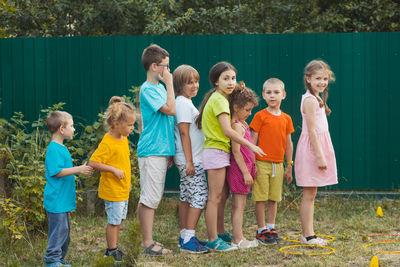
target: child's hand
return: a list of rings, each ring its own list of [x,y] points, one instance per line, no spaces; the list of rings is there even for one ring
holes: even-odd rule
[[[284,173],[284,177],[286,178],[287,184],[289,184],[293,181],[292,170],[292,165],[288,164],[286,167],[286,169]]]
[[[172,84],[173,82],[173,78],[172,74],[171,74],[169,69],[166,67],[165,66],[163,72],[160,76],[159,74],[159,79],[167,85],[168,84]]]
[[[268,154],[264,153],[264,152],[260,147],[253,145],[249,148],[252,150],[252,151],[260,156],[265,156]]]
[[[79,169],[79,173],[87,175],[92,175],[93,171],[93,168],[91,166],[87,165],[87,162],[83,162],[85,163],[78,167]]]
[[[327,169],[327,165],[326,161],[324,157],[319,158],[317,160],[318,168],[321,170],[325,170]]]
[[[248,186],[253,184],[254,182],[253,177],[249,174],[251,173],[248,173],[244,175],[243,176],[245,184],[246,185]]]
[[[186,174],[190,176],[193,176],[195,174],[195,170],[194,166],[192,162],[187,162],[186,165]]]
[[[117,178],[121,180],[122,179],[125,177],[124,171],[121,170],[117,168],[113,168],[113,173]]]

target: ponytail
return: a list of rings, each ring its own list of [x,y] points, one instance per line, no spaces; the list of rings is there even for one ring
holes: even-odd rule
[[[204,109],[209,99],[214,92],[216,92],[216,87],[208,92],[207,93],[204,98],[201,104],[198,117],[196,118],[195,123],[197,125],[198,129],[202,129],[202,117]]]

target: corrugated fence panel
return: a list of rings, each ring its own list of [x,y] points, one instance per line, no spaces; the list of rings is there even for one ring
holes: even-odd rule
[[[254,109],[253,114],[267,105],[261,96],[264,80],[277,76],[285,82],[287,96],[282,105],[282,110],[292,116],[295,129],[293,139],[296,144],[301,131],[301,115],[299,109],[301,96],[304,92],[303,81],[303,68],[311,59],[320,58],[330,63],[337,80],[330,87],[329,104],[333,111],[329,119],[331,134],[336,153],[340,184],[329,188],[334,189],[399,189],[400,143],[398,136],[400,129],[400,111],[397,103],[400,98],[400,33],[341,33],[337,34],[297,34],[157,36],[90,37],[54,38],[28,38],[0,39],[0,71],[1,117],[9,118],[16,111],[22,111],[30,122],[38,118],[39,110],[59,102],[66,102],[65,108],[79,121],[90,123],[97,119],[97,114],[104,111],[111,96],[127,94],[132,85],[140,86],[147,76],[141,64],[141,55],[144,48],[154,42],[169,50],[171,70],[182,64],[193,65],[200,73],[200,90],[197,97],[192,100],[199,106],[204,95],[211,87],[208,80],[209,69],[219,61],[230,61],[238,70],[237,80],[242,80],[260,96],[260,106]],[[175,168],[168,172],[166,188],[178,189],[179,176]]]

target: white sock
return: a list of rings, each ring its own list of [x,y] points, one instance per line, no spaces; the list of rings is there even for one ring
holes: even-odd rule
[[[183,239],[183,243],[187,243],[194,235],[195,237],[195,230],[189,230],[187,228]]]
[[[185,229],[181,229],[180,234],[180,236],[183,240],[186,232],[186,229],[184,228]]]
[[[269,232],[271,229],[275,229],[275,224],[273,224],[267,223],[267,228]]]
[[[260,234],[261,234],[262,231],[268,228],[265,226],[257,229],[259,230],[257,231],[259,235]]]

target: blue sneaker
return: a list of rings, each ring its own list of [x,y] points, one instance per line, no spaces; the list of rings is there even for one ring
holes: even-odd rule
[[[198,243],[203,246],[207,245],[206,244],[206,241],[202,241],[200,240],[196,237],[194,238],[196,238]]]
[[[72,266],[68,264],[64,264],[61,262],[56,262],[48,263],[46,262],[45,266],[48,267],[70,267]]]
[[[188,242],[184,243],[182,242],[180,249],[182,251],[186,251],[190,253],[198,254],[207,253],[209,252],[209,249],[206,247],[199,244],[196,237],[192,237]]]
[[[206,247],[208,247],[208,248],[216,251],[217,252],[225,252],[235,250],[237,249],[237,247],[233,247],[229,245],[224,241],[220,238],[218,238],[211,242],[209,241],[206,242]]]
[[[228,233],[230,232],[226,232],[223,234],[218,234],[218,237],[222,239],[224,241],[228,243],[231,243],[233,239],[231,235],[231,234]]]

